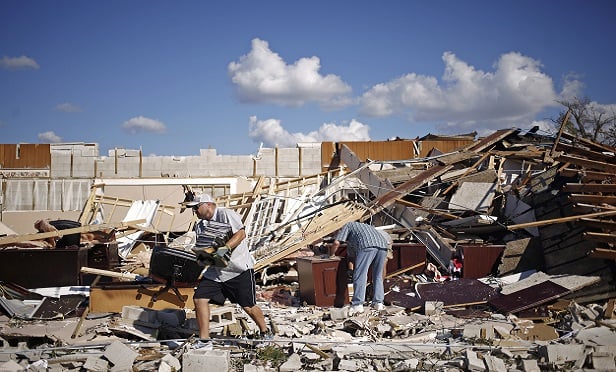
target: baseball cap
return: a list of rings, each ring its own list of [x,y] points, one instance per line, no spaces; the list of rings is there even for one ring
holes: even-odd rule
[[[214,199],[208,194],[202,193],[204,194],[198,194],[194,196],[193,200],[185,203],[184,205],[188,207],[190,207],[203,203],[215,203]]]

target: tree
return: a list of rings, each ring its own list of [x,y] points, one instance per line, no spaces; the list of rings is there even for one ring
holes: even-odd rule
[[[556,101],[568,109],[563,112],[561,112],[556,120],[552,120],[559,125],[565,120],[567,111],[570,111],[569,118],[564,126],[564,130],[570,133],[595,142],[605,144],[611,146],[616,146],[616,111],[614,105],[602,105],[591,101],[588,97],[580,98],[576,97],[570,100]]]

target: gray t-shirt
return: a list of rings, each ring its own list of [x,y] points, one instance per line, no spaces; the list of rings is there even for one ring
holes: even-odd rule
[[[239,275],[246,270],[254,268],[255,261],[250,252],[245,238],[232,252],[230,261],[227,267],[219,267],[211,266],[205,269],[203,273],[203,277],[214,281],[223,282],[231,279]],[[240,215],[233,210],[222,207],[216,207],[212,220],[219,223],[224,223],[230,225],[234,234],[238,231],[244,228]],[[194,230],[198,235],[207,225],[209,220],[200,220],[195,225]]]

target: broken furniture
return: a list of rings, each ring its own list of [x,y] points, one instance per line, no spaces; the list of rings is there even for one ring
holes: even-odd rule
[[[300,299],[310,305],[323,306],[330,306],[341,307],[349,302],[349,298],[348,289],[346,281],[347,275],[347,259],[339,257],[327,258],[322,258],[318,256],[297,257],[297,268],[299,281]]]
[[[156,310],[194,308],[192,297],[195,289],[181,287],[177,289],[179,296],[174,292],[162,291],[166,286],[159,284],[132,282],[112,282],[110,283],[101,283],[90,287],[90,298],[89,300],[90,312],[96,313],[115,312],[122,313],[122,307],[128,304]],[[153,296],[157,296],[155,301]]]
[[[80,270],[82,266],[87,266],[88,256],[88,248],[84,247],[73,246],[68,248],[54,249],[28,248],[8,248],[0,250],[0,281],[11,282],[26,288],[32,288],[62,286],[84,285]]]

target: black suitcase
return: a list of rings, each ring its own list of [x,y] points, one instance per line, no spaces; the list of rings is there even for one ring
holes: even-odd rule
[[[204,267],[197,262],[197,257],[194,253],[179,249],[162,246],[154,246],[150,260],[149,275],[155,281],[175,287],[190,287],[195,286],[199,279],[200,274]]]

